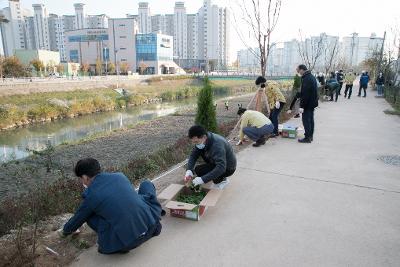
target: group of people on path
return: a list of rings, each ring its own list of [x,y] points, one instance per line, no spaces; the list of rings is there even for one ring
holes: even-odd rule
[[[82,201],[72,218],[58,232],[61,237],[78,234],[81,226],[86,223],[98,234],[98,252],[104,254],[126,253],[136,248],[148,240],[161,234],[162,229],[161,218],[165,213],[157,199],[155,185],[149,181],[142,182],[137,191],[126,176],[122,173],[112,173],[102,172],[100,164],[95,158],[86,158],[78,161],[74,168],[74,173],[80,180],[83,186]],[[230,182],[227,178],[235,174],[237,163],[236,157],[231,145],[225,138],[198,125],[194,125],[188,131],[188,137],[194,146],[190,154],[184,178],[185,183],[191,182],[195,187],[212,181],[211,188],[222,189]],[[277,87],[267,86],[265,78],[259,77],[255,83],[262,88],[266,88],[269,106],[271,110],[269,119],[260,112],[246,109],[240,106],[238,112],[241,119],[240,133],[238,145],[242,143],[245,135],[254,141],[255,148],[264,144],[267,138],[278,136],[278,117],[287,101]],[[305,138],[298,140],[303,143],[311,143],[313,139],[314,125],[314,110],[318,105],[317,81],[305,65],[299,65],[297,71],[302,77],[301,91],[295,96],[300,100],[300,107],[299,111],[302,115],[305,132]],[[201,157],[204,163],[195,165]]]
[[[328,94],[330,97],[329,101],[333,101],[337,102],[342,89],[344,84],[345,84],[344,98],[350,99],[352,94],[354,82],[356,81],[358,76],[354,71],[350,71],[345,75],[343,70],[339,70],[337,73],[331,72],[329,76],[326,80],[323,74],[319,73],[317,77],[319,83],[323,88],[327,90]],[[367,71],[363,71],[359,76],[359,86],[358,97],[366,97],[367,95],[366,91],[368,87],[370,81],[370,77]],[[380,72],[375,82],[377,90],[377,96],[383,96],[383,88],[385,81],[384,77],[382,72]]]

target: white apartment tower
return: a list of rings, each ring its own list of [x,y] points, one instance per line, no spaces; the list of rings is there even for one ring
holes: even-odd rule
[[[353,33],[351,36],[343,38],[343,55],[347,62],[351,66],[356,66],[369,57],[371,57],[373,52],[381,51],[380,50],[383,42],[383,38],[377,36],[373,32],[370,37],[360,37],[357,33]]]
[[[152,16],[151,17],[151,25],[152,27],[151,32],[154,33],[161,33],[165,34],[166,30],[166,19],[165,15],[154,15]]]
[[[212,4],[211,0],[204,0],[203,6],[198,13],[199,19],[198,17],[199,55],[199,59],[207,61],[210,68],[224,68],[229,60],[229,47],[227,41],[229,37],[229,12],[225,9],[221,9],[217,6]]]
[[[187,17],[187,58],[191,60],[197,60],[199,56],[198,53],[198,15],[196,14],[188,14]]]
[[[85,7],[85,4],[81,3],[76,3],[74,4],[75,12],[75,24],[76,28],[74,29],[80,29],[87,28],[86,21],[87,19]]]
[[[48,21],[49,34],[50,50],[53,51],[59,51],[59,43],[58,45],[59,40],[58,36],[60,33],[59,29],[60,19],[58,15],[54,14],[49,14]]]
[[[184,2],[177,2],[175,3],[174,14],[174,36],[173,34],[174,40],[174,56],[178,58],[179,59],[186,59],[188,58],[187,49],[188,45],[187,40],[187,20],[186,9],[184,5]]]
[[[140,33],[151,33],[152,31],[151,21],[151,17],[149,5],[147,2],[141,2],[140,1],[138,10],[139,22],[139,27]]]
[[[34,14],[34,24],[35,34],[36,48],[39,49],[46,50],[50,50],[50,41],[49,32],[48,15],[47,10],[43,4],[33,4]]]
[[[25,18],[26,39],[26,48],[29,49],[33,50],[36,49],[35,29],[34,22],[34,18],[33,16],[29,16]]]
[[[21,10],[20,1],[18,0],[9,0],[9,7],[7,7],[2,10],[0,15],[2,16],[4,21],[0,23],[1,28],[3,47],[5,56],[12,56],[15,49],[26,49],[26,45],[25,24],[23,16],[23,10]]]

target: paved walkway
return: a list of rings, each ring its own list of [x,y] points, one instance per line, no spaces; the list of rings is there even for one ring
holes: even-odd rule
[[[163,233],[137,249],[125,255],[106,256],[97,254],[95,247],[82,254],[74,266],[147,266],[151,267],[210,266],[358,266],[400,266],[400,167],[387,164],[377,158],[387,155],[400,155],[400,117],[385,115],[382,111],[390,107],[384,100],[374,98],[371,91],[366,99],[355,96],[351,100],[340,98],[338,103],[323,103],[316,112],[316,131],[313,144],[299,144],[296,140],[284,139],[269,140],[265,146],[257,149],[250,147],[238,155],[239,167],[216,207],[209,209],[201,221],[193,222],[167,216],[163,221]],[[300,119],[293,119],[290,123],[301,124]]]

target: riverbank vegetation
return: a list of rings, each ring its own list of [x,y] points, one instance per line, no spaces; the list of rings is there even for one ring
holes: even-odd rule
[[[162,101],[170,101],[183,99],[197,96],[202,86],[202,82],[196,79],[186,77],[171,79],[152,78],[134,87],[125,87],[123,84],[119,87],[125,89],[124,94],[120,94],[113,88],[106,88],[94,90],[79,90],[67,92],[32,93],[28,95],[19,95],[5,96],[0,98],[0,129],[8,129],[35,123],[51,121],[64,118],[71,118],[97,112],[102,112],[109,111],[130,106],[137,106]],[[215,81],[213,84],[213,93],[218,95],[250,92],[254,89],[252,85],[252,81],[246,80],[235,81],[234,85],[228,81]]]

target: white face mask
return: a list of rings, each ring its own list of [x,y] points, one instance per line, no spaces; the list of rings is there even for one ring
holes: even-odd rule
[[[196,147],[201,150],[205,148],[205,144],[197,144]]]
[[[83,185],[83,186],[86,190],[88,187],[88,186],[84,184]]]

